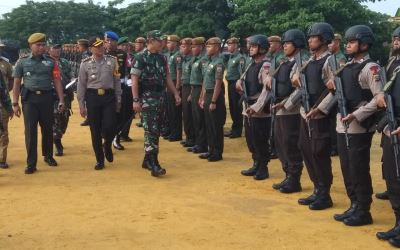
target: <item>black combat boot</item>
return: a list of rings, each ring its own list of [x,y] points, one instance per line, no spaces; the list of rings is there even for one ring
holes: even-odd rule
[[[158,177],[166,174],[166,170],[162,168],[159,164],[158,159],[158,154],[156,153],[152,153],[150,157],[150,163],[152,168],[151,171],[151,175],[155,177]]]
[[[268,160],[262,159],[263,160],[258,160],[258,166],[257,171],[253,177],[256,180],[264,180],[268,178],[269,178],[268,164]]]
[[[389,239],[389,242],[393,247],[400,248],[400,235],[394,238]]]
[[[286,182],[282,184],[282,185],[279,189],[280,192],[283,193],[291,193],[300,192],[302,189],[300,182],[300,176],[296,175],[288,175]]]
[[[333,216],[336,221],[340,221],[343,222],[344,220],[345,219],[349,217],[356,211],[358,206],[357,202],[353,201],[352,201],[350,206],[346,211],[341,214],[336,214]]]
[[[395,212],[395,220],[396,218],[395,224],[393,228],[386,232],[378,232],[376,235],[378,239],[383,240],[387,240],[400,236],[400,209],[396,211]]]
[[[150,155],[149,153],[145,153],[144,160],[143,158],[142,168],[146,169],[151,171],[152,169],[152,167],[150,159]]]
[[[298,201],[299,204],[302,205],[307,205],[307,206],[309,205],[317,199],[317,196],[319,192],[318,186],[314,185],[314,189],[313,193],[309,196],[305,198],[300,198]]]
[[[384,200],[389,200],[389,198],[388,191],[383,191],[385,192],[377,193],[376,192],[375,196],[377,199]]]
[[[253,160],[253,165],[249,169],[243,170],[241,172],[242,175],[247,176],[254,176],[256,174],[258,167],[258,162],[257,160]]]
[[[318,189],[319,189],[316,200],[309,205],[310,210],[323,210],[329,208],[333,206],[333,203],[330,194],[330,186],[327,186],[319,185]]]
[[[287,182],[288,178],[288,174],[286,172],[285,174],[285,178],[279,183],[275,183],[272,185],[273,189],[278,190]]]
[[[116,135],[112,143],[114,148],[118,150],[124,150],[124,146],[122,144],[121,146],[120,140],[120,136],[118,135]]]
[[[358,207],[354,213],[349,217],[343,220],[343,223],[348,226],[359,226],[368,225],[373,223],[372,217],[370,211],[370,206],[361,206],[359,203]]]
[[[56,150],[55,155],[58,156],[62,156],[63,154],[63,146],[61,142],[61,139],[54,139],[54,144],[56,148]]]

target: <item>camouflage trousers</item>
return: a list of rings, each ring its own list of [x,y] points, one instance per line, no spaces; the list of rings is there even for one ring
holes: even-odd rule
[[[65,97],[65,109],[62,113],[58,111],[58,107],[59,101],[55,101],[54,106],[54,114],[53,133],[53,139],[61,139],[62,137],[65,133],[68,125],[70,113],[71,106],[71,102]]]
[[[142,122],[144,130],[144,150],[146,154],[155,153],[157,154],[159,151],[159,140],[162,123],[162,112],[165,105],[164,100],[162,93],[144,92],[142,96],[142,109],[141,113],[142,117]]]

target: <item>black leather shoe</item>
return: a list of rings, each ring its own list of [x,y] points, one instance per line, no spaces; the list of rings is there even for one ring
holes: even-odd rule
[[[9,167],[9,165],[5,162],[0,162],[0,168],[4,169],[8,169]]]
[[[393,228],[388,231],[384,232],[378,232],[376,233],[376,237],[381,240],[388,240],[394,238],[398,236],[400,236],[400,225],[398,226]]]
[[[53,157],[49,156],[50,157],[44,157],[44,161],[50,166],[54,167],[58,165],[56,161]]]
[[[353,215],[353,213],[357,210],[357,206],[358,207],[356,202],[352,202],[350,207],[344,212],[341,214],[336,214],[333,216],[336,221],[338,221],[342,222],[347,218],[348,218]]]
[[[231,139],[240,138],[241,136],[241,134],[236,134],[232,133],[229,137]]]
[[[254,160],[253,162],[253,166],[248,169],[244,170],[241,171],[241,174],[245,176],[254,176],[257,172],[258,165],[258,161]]]
[[[372,217],[369,211],[357,209],[351,216],[345,219],[344,219],[343,223],[348,226],[359,226],[368,225],[373,223]]]
[[[192,152],[195,154],[199,154],[208,152],[208,149],[206,147],[202,147],[198,146],[200,147],[194,148]]]
[[[154,154],[150,155],[150,164],[152,167],[151,171],[151,175],[154,177],[158,177],[166,174],[166,170],[161,167],[158,161],[158,156],[157,154]]]
[[[61,139],[54,139],[54,143],[56,150],[55,155],[58,156],[62,156],[63,154],[63,146],[61,142]]]
[[[269,178],[269,173],[267,163],[268,162],[261,160],[258,161],[258,166],[256,174],[253,176],[254,180],[264,180],[268,178]]]
[[[329,208],[333,206],[333,203],[331,198],[329,194],[328,196],[324,195],[326,196],[317,197],[317,199],[309,205],[309,209],[312,210],[323,210]]]
[[[190,141],[187,141],[183,144],[181,145],[184,147],[188,147],[186,148],[191,147],[195,146],[195,144],[194,143]]]
[[[207,159],[212,155],[208,152],[206,152],[199,155],[200,160],[201,159]]]
[[[185,145],[186,144],[186,140],[181,140],[180,143],[181,145]]]
[[[389,242],[393,247],[400,248],[400,236],[397,236],[397,237],[389,239]]]
[[[219,161],[223,159],[221,155],[211,155],[208,157],[208,161],[210,162],[214,162]]]
[[[387,191],[383,191],[385,192],[377,193],[376,192],[375,196],[377,199],[384,200],[389,200],[389,196]]]
[[[35,167],[27,167],[25,170],[25,174],[32,174],[36,172],[37,170],[37,168]]]
[[[288,177],[285,183],[283,183],[279,190],[282,193],[289,194],[299,192],[303,191],[300,183],[299,177],[289,176]]]
[[[104,146],[104,155],[107,161],[109,162],[113,162],[113,153],[111,148],[111,144],[105,143]]]
[[[86,119],[79,125],[82,126],[89,126],[89,122],[88,119]]]
[[[115,149],[120,150],[124,150],[124,146],[120,144],[120,138],[119,140],[118,136],[116,136],[113,141],[112,144]]]
[[[230,137],[232,133],[232,131],[231,131],[224,133],[224,137]]]
[[[104,163],[98,162],[96,162],[94,169],[96,170],[100,170],[104,169]]]
[[[286,176],[284,180],[283,180],[279,183],[275,183],[272,185],[273,189],[278,190],[287,182],[288,178],[288,176]]]
[[[120,141],[125,142],[131,142],[134,140],[128,136],[127,137],[123,136],[122,136],[120,137]]]
[[[170,137],[169,136],[168,141],[172,142],[181,141],[182,138],[176,137]]]
[[[300,198],[298,201],[299,204],[302,205],[306,205],[308,206],[317,199],[317,196],[318,190],[319,189],[315,188],[313,194],[312,194],[309,196],[305,198]]]

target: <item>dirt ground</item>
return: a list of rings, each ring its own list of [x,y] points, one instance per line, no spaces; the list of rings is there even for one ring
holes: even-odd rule
[[[297,194],[285,195],[273,190],[271,185],[284,177],[278,159],[270,163],[270,179],[259,182],[240,175],[240,171],[250,165],[250,156],[247,150],[244,138],[225,141],[224,161],[209,163],[186,151],[177,143],[161,141],[160,161],[167,170],[166,177],[156,179],[141,168],[143,140],[143,131],[134,125],[131,134],[135,141],[124,144],[127,150],[115,153],[115,162],[107,165],[104,171],[94,171],[95,158],[91,148],[89,128],[79,126],[81,120],[75,103],[75,111],[64,139],[65,156],[56,158],[60,166],[55,168],[47,167],[40,157],[37,174],[23,175],[26,155],[25,151],[22,119],[13,119],[10,124],[9,169],[0,169],[0,249],[387,249],[389,245],[376,239],[375,232],[393,227],[394,219],[389,202],[374,199],[372,210],[374,225],[351,229],[333,220],[332,215],[346,210],[348,206],[337,156],[333,158],[334,182],[332,193],[335,207],[324,211],[311,211],[306,207],[297,205],[297,199],[308,195],[312,189],[307,173],[303,172],[302,180],[303,192]],[[385,189],[381,176],[379,138],[375,137],[372,152],[372,174],[375,191],[381,191]]]

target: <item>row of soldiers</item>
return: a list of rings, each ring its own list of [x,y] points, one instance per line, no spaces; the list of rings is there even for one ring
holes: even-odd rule
[[[201,37],[180,39],[172,34],[165,38],[159,31],[152,31],[147,34],[146,48],[129,59],[128,55],[118,44],[120,39],[115,32],[106,32],[104,38],[94,37],[86,41],[92,55],[82,60],[78,76],[77,96],[81,115],[88,118],[96,160],[95,170],[104,169],[104,157],[109,163],[113,161],[112,145],[118,149],[123,130],[130,126],[133,111],[140,112],[145,135],[143,168],[150,170],[153,176],[161,176],[167,172],[158,162],[159,138],[162,132],[172,141],[180,141],[182,136],[179,132],[182,118],[186,139],[182,144],[201,158],[210,161],[222,160],[224,136],[223,129],[226,117],[223,77],[227,66],[228,94],[230,89],[235,90],[240,94],[229,104],[243,113],[246,141],[253,158],[253,165],[241,173],[259,180],[268,178],[268,164],[275,149],[286,176],[282,182],[272,186],[283,193],[301,192],[300,178],[304,163],[315,190],[311,195],[298,201],[302,205],[306,205],[312,210],[320,210],[333,207],[330,191],[333,177],[331,164],[332,116],[336,117],[337,147],[347,194],[351,204],[344,213],[335,215],[334,219],[352,227],[371,224],[372,185],[369,164],[372,137],[376,128],[375,114],[381,109],[386,109],[389,123],[382,126],[383,168],[389,196],[396,218],[396,224],[390,231],[377,233],[378,238],[388,240],[393,246],[400,247],[400,191],[397,135],[400,131],[397,124],[399,98],[397,73],[400,62],[400,29],[396,29],[393,35],[393,55],[385,71],[369,57],[368,53],[375,40],[372,30],[366,25],[353,26],[346,31],[345,38],[347,42],[346,50],[349,60],[344,59],[328,51],[336,39],[331,25],[324,23],[314,23],[306,35],[298,29],[287,30],[278,44],[283,43],[283,51],[274,55],[270,49],[275,42],[264,35],[254,35],[247,39],[248,55],[237,53],[238,41],[235,37],[228,40],[229,58],[226,62],[220,54],[221,39],[214,37],[207,40]],[[24,117],[28,157],[26,174],[35,173],[37,158],[37,123],[42,127],[42,149],[45,162],[51,166],[57,165],[52,155],[54,114],[53,105],[55,89],[58,100],[54,105],[59,113],[67,111],[65,85],[61,82],[65,77],[60,70],[62,63],[46,55],[46,36],[37,32],[28,39],[32,53],[18,61],[13,72],[14,88],[12,108],[16,116],[20,116],[19,97],[21,96]],[[240,132],[232,127],[229,137],[236,138]],[[128,113],[121,112],[125,108]]]

